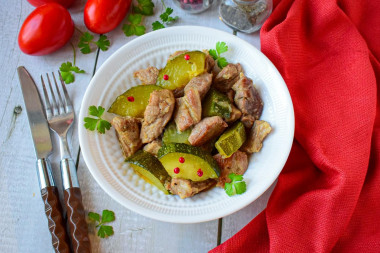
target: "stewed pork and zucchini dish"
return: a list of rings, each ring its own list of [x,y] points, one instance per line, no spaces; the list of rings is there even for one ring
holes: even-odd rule
[[[216,65],[214,60],[207,51],[178,51],[169,56],[165,67],[161,69],[151,66],[134,72],[134,77],[140,80],[141,84],[129,89],[115,99],[107,112],[116,114],[111,123],[115,130],[123,154],[126,160],[139,176],[166,194],[179,195],[180,198],[187,198],[216,186],[224,188],[226,183],[231,182],[230,174],[243,175],[247,169],[250,155],[261,150],[265,138],[271,131],[270,124],[260,119],[264,105],[259,93],[251,79],[245,76],[243,68],[240,64],[229,64],[221,69]]]

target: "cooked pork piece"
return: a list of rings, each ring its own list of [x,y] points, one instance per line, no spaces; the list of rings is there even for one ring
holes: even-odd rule
[[[223,120],[220,116],[212,116],[214,117],[209,117],[205,118],[198,123],[192,130],[192,131],[188,139],[191,145],[195,146],[199,146],[220,135],[228,126]]]
[[[231,183],[231,179],[227,176],[231,173],[234,173],[239,175],[243,175],[247,169],[248,167],[248,158],[246,153],[238,150],[232,156],[228,158],[224,158],[219,154],[213,156],[218,165],[221,170],[221,174],[219,178],[218,177],[218,182],[216,186],[223,188],[224,188],[225,183]]]
[[[183,97],[176,99],[176,109],[174,115],[174,119],[176,123],[177,127],[179,131],[184,131],[190,127],[194,124],[194,122],[184,102],[183,103],[184,99]]]
[[[152,155],[157,156],[158,152],[158,151],[162,146],[162,141],[159,139],[157,139],[149,143],[144,146],[143,150],[152,154]]]
[[[167,185],[168,190],[170,190],[172,194],[174,194],[179,195],[182,199],[190,197],[200,192],[209,188],[214,185],[215,185],[216,181],[212,179],[208,179],[204,181],[196,182],[194,182],[190,180],[178,178],[173,178],[170,185],[171,186]]]
[[[209,55],[208,51],[206,51],[206,55],[205,64],[207,72],[211,73],[213,71],[215,64],[215,62],[213,58]]]
[[[236,106],[232,104],[231,106],[232,110],[230,116],[230,118],[226,120],[227,123],[231,123],[236,121],[236,120],[240,119],[242,114],[240,110],[237,108],[236,107]]]
[[[262,149],[263,141],[266,137],[271,131],[272,129],[269,123],[265,121],[259,120],[255,120],[254,124],[250,132],[247,136],[247,140],[246,141],[241,148],[241,150],[250,153],[258,152]]]
[[[200,96],[198,90],[193,88],[189,88],[186,92],[183,100],[192,118],[193,118],[194,124],[198,123],[201,119],[202,112],[202,108]]]
[[[175,98],[183,97],[184,95],[184,87],[180,88],[177,88],[173,90],[172,91]]]
[[[153,67],[149,67],[146,69],[142,69],[134,72],[134,77],[136,77],[144,84],[148,84],[146,85],[153,84],[151,85],[156,84],[157,79],[159,72],[159,71],[157,68]]]
[[[112,119],[111,123],[114,128],[122,150],[124,156],[127,158],[134,154],[138,150],[139,150],[142,145],[140,137],[140,120],[132,117],[123,117],[117,116]]]
[[[212,81],[212,74],[208,73],[204,73],[191,79],[187,85],[185,87],[184,92],[186,93],[188,90],[192,88],[197,89],[201,98],[202,99],[203,99],[210,88]]]
[[[176,57],[177,56],[184,53],[188,52],[188,50],[179,50],[181,51],[177,51],[175,52],[170,55],[167,61],[169,61]]]
[[[202,108],[200,96],[198,90],[194,88],[189,88],[186,92],[184,97],[177,99],[177,106],[176,111],[174,117],[178,130],[183,131],[196,124],[201,120]]]
[[[140,137],[141,137],[143,143],[148,143],[152,141],[158,137],[162,132],[165,126],[169,121],[173,113],[175,105],[175,99],[171,91],[165,89],[153,91],[150,95],[149,102],[144,113],[144,120],[142,125]]]
[[[235,94],[234,90],[231,89],[227,91],[226,94],[228,97],[231,103],[234,103],[234,98]]]
[[[239,63],[237,64],[229,64],[220,71],[217,75],[214,80],[213,86],[217,89],[222,92],[226,92],[239,80],[239,76],[242,71],[241,65]]]
[[[235,103],[242,113],[242,117],[241,120],[246,128],[251,128],[255,120],[259,119],[261,115],[263,108],[263,103],[258,92],[254,86],[252,81],[248,78],[241,72],[239,81],[234,84],[232,88],[236,93],[234,99]]]

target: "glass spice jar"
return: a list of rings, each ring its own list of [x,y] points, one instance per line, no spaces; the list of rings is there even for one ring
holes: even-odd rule
[[[214,0],[174,0],[172,1],[179,7],[185,11],[193,14],[202,12],[209,8],[212,4],[213,4]]]
[[[273,5],[272,0],[222,0],[222,1],[219,7],[219,16],[222,21],[233,29],[239,31],[246,33],[251,33],[259,30],[265,21],[269,16],[271,14]]]

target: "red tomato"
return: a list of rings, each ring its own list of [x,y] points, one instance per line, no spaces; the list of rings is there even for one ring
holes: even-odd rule
[[[74,24],[68,11],[62,6],[56,3],[49,3],[36,8],[25,20],[20,30],[18,38],[19,47],[24,53],[32,55],[43,55],[48,54],[57,50],[66,44],[72,36],[74,31]]]
[[[124,18],[131,4],[131,0],[88,0],[85,6],[84,11],[84,21],[87,28],[91,31],[95,33],[102,34],[109,32],[116,28],[121,22]]]
[[[58,3],[67,8],[71,6],[75,0],[27,0],[30,4],[36,7],[38,7],[42,5],[47,3],[54,2]]]

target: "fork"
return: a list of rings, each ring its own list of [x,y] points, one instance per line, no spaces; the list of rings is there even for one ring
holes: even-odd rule
[[[91,248],[87,228],[84,209],[82,202],[82,198],[76,171],[76,167],[69,150],[67,139],[67,133],[73,124],[74,120],[74,114],[73,107],[66,88],[61,75],[58,70],[59,79],[61,84],[61,90],[64,92],[62,97],[54,72],[51,72],[55,86],[55,90],[48,74],[46,74],[46,77],[48,85],[46,85],[43,77],[41,74],[41,79],[44,95],[46,115],[50,129],[59,136],[60,152],[61,159],[60,166],[64,192],[64,200],[67,210],[67,217],[72,247],[73,252],[91,252]],[[49,97],[47,87],[50,91],[51,99]]]

